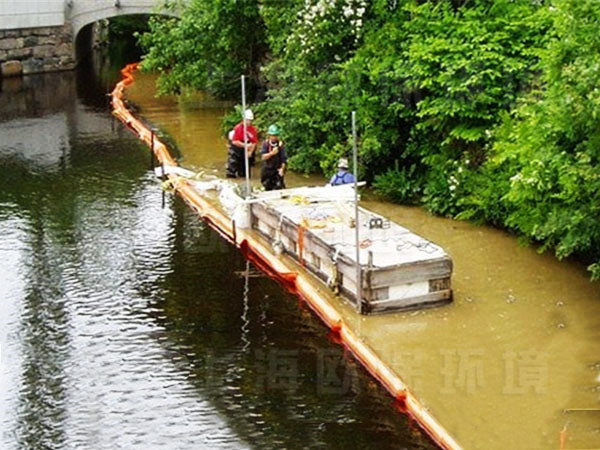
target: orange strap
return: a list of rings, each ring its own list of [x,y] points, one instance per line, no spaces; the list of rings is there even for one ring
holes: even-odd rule
[[[567,437],[567,430],[566,425],[565,425],[559,434],[560,440],[560,450],[564,450],[565,448]]]

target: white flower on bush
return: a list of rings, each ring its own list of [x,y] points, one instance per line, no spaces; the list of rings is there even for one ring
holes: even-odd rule
[[[452,175],[451,175],[448,180],[448,182],[449,188],[448,186],[449,191],[453,193],[457,188],[457,187],[460,183],[456,176]]]
[[[299,31],[297,32],[302,48],[302,53],[307,53],[307,41],[320,38],[317,31],[315,34],[315,27],[326,21],[339,25],[339,30],[350,30],[354,35],[355,41],[358,41],[363,24],[362,18],[366,11],[368,5],[366,0],[305,0],[303,9],[298,14]]]

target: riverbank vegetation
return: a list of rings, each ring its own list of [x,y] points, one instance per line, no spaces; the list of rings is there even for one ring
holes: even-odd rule
[[[146,53],[143,68],[160,72],[159,91],[174,94],[188,88],[207,90],[217,97],[240,98],[239,74],[247,74],[260,125],[276,122],[285,132],[293,170],[331,174],[337,159],[350,153],[349,117],[352,110],[357,111],[360,139],[360,172],[380,194],[396,202],[422,204],[435,214],[487,223],[510,229],[545,250],[552,249],[560,259],[573,254],[587,261],[593,278],[600,279],[600,41],[597,37],[600,24],[600,3],[592,0],[220,0],[191,0],[179,18],[151,18],[150,31],[139,36]]]

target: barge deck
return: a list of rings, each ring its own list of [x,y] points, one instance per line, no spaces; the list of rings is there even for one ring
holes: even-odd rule
[[[452,300],[451,282],[452,260],[442,248],[378,214],[359,207],[358,225],[354,223],[353,204],[354,191],[351,185],[342,186],[306,187],[264,193],[250,204],[252,228],[258,231],[273,245],[275,250],[280,249],[293,258],[327,284],[333,292],[341,294],[361,313],[370,314],[410,310],[447,304]],[[357,225],[359,229],[359,262],[356,261],[356,247],[354,229]],[[360,265],[361,298],[358,300],[357,277],[357,265]]]

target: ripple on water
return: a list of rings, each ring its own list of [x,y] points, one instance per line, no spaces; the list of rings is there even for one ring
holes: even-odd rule
[[[189,372],[180,368],[185,357],[164,347],[168,337],[151,312],[163,311],[159,308],[144,310],[152,296],[143,295],[144,285],[159,293],[161,281],[171,273],[172,233],[170,209],[161,209],[160,189],[153,180],[135,181],[135,189],[125,202],[119,200],[119,191],[129,191],[134,181],[117,176],[112,170],[98,170],[89,174],[84,183],[78,180],[70,185],[82,191],[73,197],[72,217],[67,229],[56,221],[62,219],[38,212],[34,219],[26,213],[18,217],[3,208],[0,214],[0,279],[8,294],[0,304],[1,366],[0,428],[7,431],[1,437],[2,448],[92,448],[96,449],[201,448],[240,448],[245,446],[211,404],[198,395],[198,390],[189,383]],[[51,192],[46,194],[49,202],[62,201]],[[86,135],[86,142],[94,141],[93,135]]]

